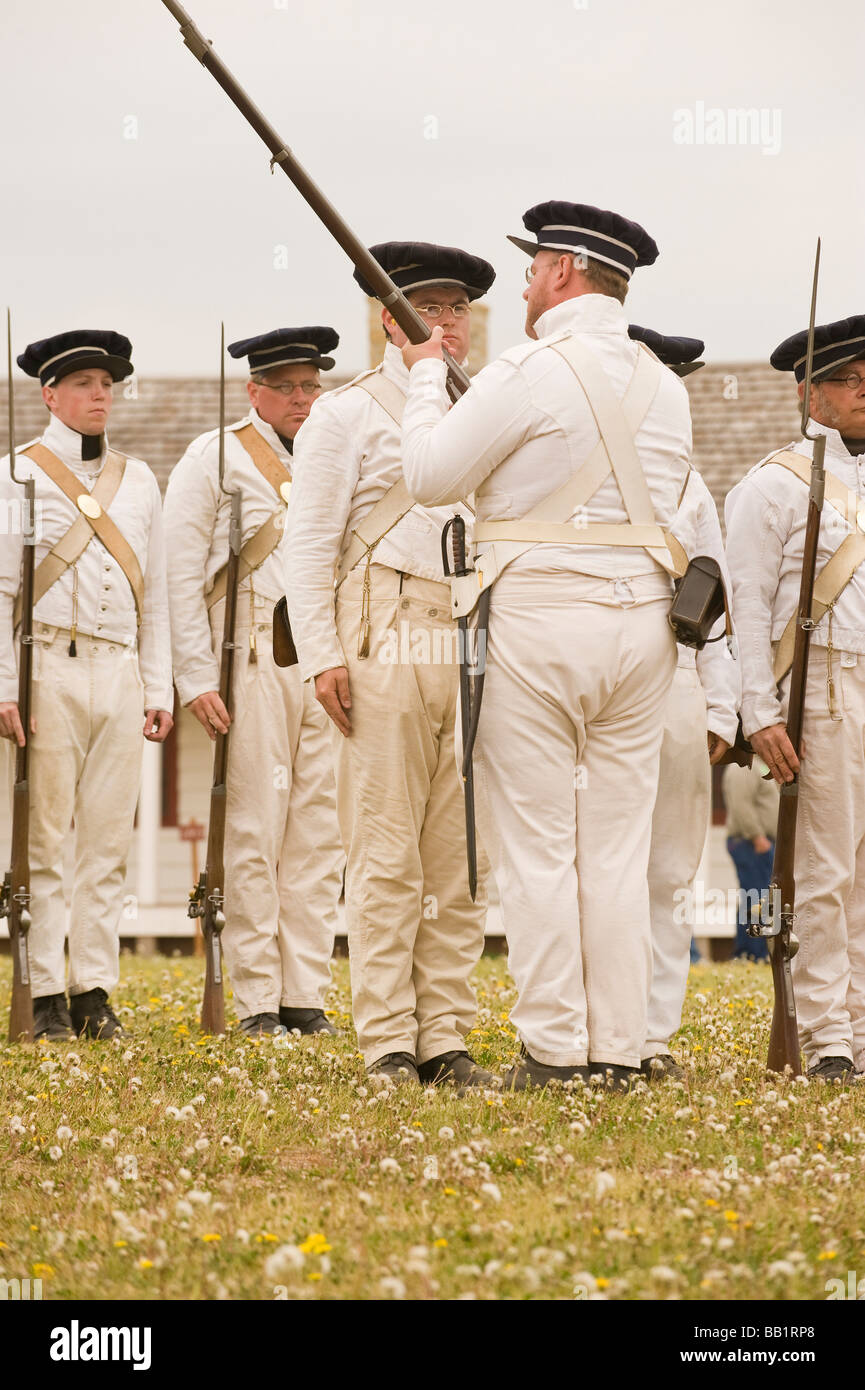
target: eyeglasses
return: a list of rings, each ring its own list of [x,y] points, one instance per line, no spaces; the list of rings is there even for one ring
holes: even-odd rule
[[[438,319],[446,311],[450,311],[456,319],[464,318],[471,312],[471,306],[463,301],[453,305],[445,305],[434,303],[416,306],[418,312],[432,319]]]
[[[265,382],[259,383],[276,392],[287,398],[291,396],[296,390],[300,389],[306,397],[311,397],[322,390],[321,384],[314,381],[306,381],[298,383],[284,383],[273,385]]]
[[[828,378],[823,380],[839,384],[844,384],[850,391],[856,391],[865,382],[865,378],[861,377],[858,373],[853,372],[842,378]]]

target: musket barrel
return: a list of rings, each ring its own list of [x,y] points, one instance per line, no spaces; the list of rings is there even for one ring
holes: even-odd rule
[[[295,157],[285,142],[214,51],[211,43],[205,40],[187,12],[173,0],[161,0],[180,25],[185,44],[208,70],[272,153],[272,166],[279,165],[304,199],[370,285],[412,343],[423,343],[430,335],[430,330],[405,297]],[[469,378],[459,365],[445,352],[449,380],[456,394],[461,394],[468,388]]]

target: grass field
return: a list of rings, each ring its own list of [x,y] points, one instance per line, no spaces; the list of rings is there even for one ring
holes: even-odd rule
[[[127,959],[114,1003],[135,1034],[124,1043],[0,1049],[0,1278],[42,1278],[45,1298],[416,1299],[827,1299],[827,1281],[865,1270],[865,1091],[802,1082],[770,1084],[763,1073],[772,985],[767,967],[732,964],[694,968],[678,1052],[687,1067],[686,1084],[642,1086],[628,1097],[568,1090],[468,1097],[413,1087],[380,1091],[365,1077],[350,1027],[347,962],[337,962],[330,1007],[344,1037],[255,1043],[200,1037],[196,1025],[202,967],[196,959]],[[498,1071],[517,1050],[507,1013],[514,994],[502,960],[488,958],[478,968],[479,1025],[469,1042],[478,1058]],[[5,1025],[11,974],[7,958],[0,963],[0,1008]]]

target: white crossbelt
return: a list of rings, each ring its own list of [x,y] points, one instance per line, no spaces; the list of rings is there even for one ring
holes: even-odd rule
[[[451,580],[453,616],[464,617],[473,610],[482,592],[490,587],[512,561],[537,543],[643,547],[670,575],[681,576],[687,567],[687,557],[679,542],[655,522],[653,505],[634,441],[659,388],[663,368],[645,345],[640,345],[637,363],[622,402],[617,399],[604,372],[594,355],[569,333],[538,347],[552,347],[567,362],[580,384],[594,416],[601,437],[592,452],[568,482],[538,503],[521,519],[478,522],[474,529],[474,543],[493,542],[477,560],[475,572]],[[591,523],[579,526],[569,520],[595,493],[611,472],[615,475],[630,523]]]

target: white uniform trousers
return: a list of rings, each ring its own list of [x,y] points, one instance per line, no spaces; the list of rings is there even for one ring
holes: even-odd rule
[[[118,982],[119,929],[128,859],[140,782],[143,745],[144,701],[136,654],[122,644],[78,634],[76,658],[68,655],[70,632],[36,622],[35,626],[32,708],[37,727],[31,741],[30,770],[31,796],[30,822],[31,918],[29,949],[32,994],[35,998],[62,993],[66,987],[64,952],[66,913],[63,879],[64,843],[74,823],[74,875],[69,922],[69,994],[102,988],[110,994]]]
[[[859,1070],[865,1069],[865,657],[834,652],[832,662],[837,720],[832,718],[827,698],[827,648],[811,645],[803,727],[806,757],[802,760],[795,860],[796,908],[794,931],[801,943],[792,965],[801,1044],[808,1066],[828,1055],[850,1056]]]
[[[644,1042],[651,963],[651,938],[647,871],[665,701],[675,669],[675,642],[668,620],[670,584],[661,574],[616,581],[571,574],[505,575],[493,587],[486,676],[476,761],[481,829],[501,896],[510,967],[520,996],[511,1017],[530,1055],[540,1062],[560,1066],[605,1063],[639,1066]]]
[[[705,694],[694,664],[678,665],[666,703],[657,792],[654,809],[648,874],[652,925],[652,979],[648,1010],[647,1034],[641,1057],[647,1058],[668,1052],[670,1040],[680,1027],[689,970],[695,882],[705,843],[709,814],[710,791]]]
[[[369,657],[358,659],[363,565],[351,573],[340,589],[337,604],[338,633],[349,667],[352,731],[348,739],[333,728],[339,814],[347,857],[346,908],[355,1026],[367,1067],[389,1052],[406,1051],[422,1062],[448,1051],[465,1050],[464,1038],[475,1022],[477,1005],[469,975],[482,955],[486,906],[482,882],[474,904],[468,888],[463,791],[455,760],[455,726],[458,692],[457,631],[450,616],[449,587],[376,565],[371,567],[371,625]]]
[[[277,668],[272,656],[272,608],[258,605],[256,613],[257,662],[250,663],[250,628],[247,614],[238,614],[233,682],[233,717],[229,745],[225,845],[225,926],[222,942],[239,1018],[278,1012],[279,1006],[322,1009],[328,987],[344,861],[336,815],[332,760],[325,715],[309,686],[302,684],[297,667]],[[218,602],[210,614],[216,652],[220,652],[225,602]]]

